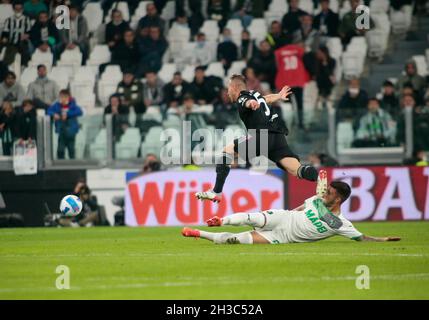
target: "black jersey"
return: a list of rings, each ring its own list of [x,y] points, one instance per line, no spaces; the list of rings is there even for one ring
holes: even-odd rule
[[[239,115],[245,126],[247,130],[252,129],[266,129],[270,132],[288,134],[288,130],[279,118],[279,115],[272,110],[271,106],[268,105],[264,97],[257,91],[252,90],[250,91],[241,91],[237,103],[238,107]],[[260,106],[256,111],[246,107],[245,105],[248,100],[257,100]]]

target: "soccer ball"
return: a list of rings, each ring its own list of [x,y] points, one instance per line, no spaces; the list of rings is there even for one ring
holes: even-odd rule
[[[82,208],[82,203],[79,197],[78,197],[74,195],[67,195],[61,200],[60,207],[60,211],[64,216],[73,217],[77,215],[81,212]]]

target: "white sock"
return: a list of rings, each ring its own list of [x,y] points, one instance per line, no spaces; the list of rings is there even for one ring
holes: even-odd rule
[[[200,231],[200,237],[204,239],[206,239],[212,241],[217,244],[223,244],[228,243],[233,244],[237,243],[244,244],[253,244],[253,240],[252,236],[250,232],[246,232],[238,233],[239,234],[225,232],[219,233],[208,232],[204,231]]]
[[[229,233],[225,232],[223,233],[216,233],[214,239],[214,243],[219,244],[253,244],[253,240],[252,236],[250,232],[234,233]]]
[[[254,227],[258,227],[262,228],[265,224],[266,222],[265,217],[262,213],[258,212],[259,213],[236,213],[222,218],[222,224],[225,225],[231,225],[235,226],[248,225]]]

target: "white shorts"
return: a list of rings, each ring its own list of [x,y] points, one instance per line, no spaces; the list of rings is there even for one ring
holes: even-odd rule
[[[263,211],[262,213],[265,217],[265,225],[261,228],[256,228],[255,231],[256,232],[272,244],[278,244],[287,243],[290,241],[285,237],[285,233],[290,225],[290,212],[287,210],[278,209],[276,210],[271,210]]]

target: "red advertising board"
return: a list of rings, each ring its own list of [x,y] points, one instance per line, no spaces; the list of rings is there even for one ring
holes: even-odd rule
[[[284,177],[271,174],[253,173],[247,170],[231,170],[224,188],[222,200],[218,205],[208,201],[202,202],[196,199],[195,192],[211,189],[216,178],[215,170],[203,170],[201,171],[168,171],[152,173],[134,178],[128,182],[125,195],[125,221],[128,226],[202,225],[208,219],[216,215],[220,217],[238,212],[255,212],[272,208],[279,209],[284,207]]]
[[[410,167],[403,166],[399,167],[357,167],[327,168],[329,182],[337,178],[350,184],[352,188],[351,198],[342,205],[342,212],[347,219],[354,221],[360,221],[371,220],[375,221],[396,220],[429,220],[429,167]],[[288,183],[288,191],[289,208],[294,208],[302,204],[304,200],[315,194],[315,184],[289,176]]]

